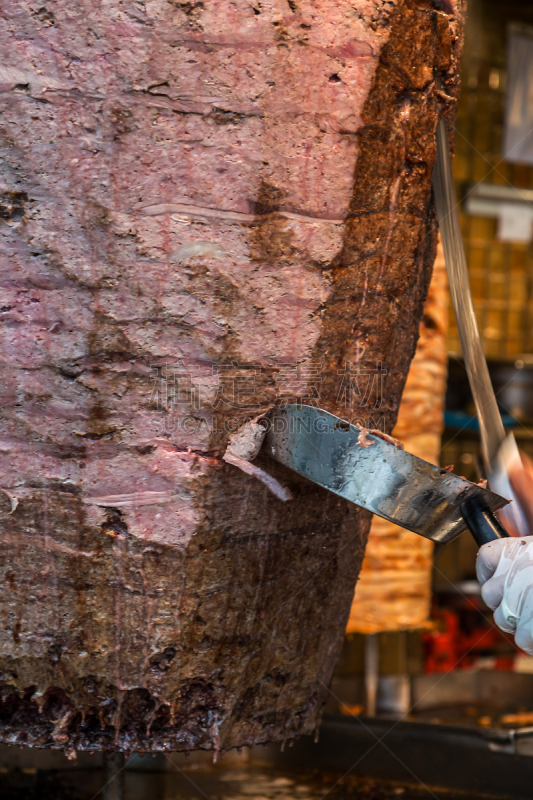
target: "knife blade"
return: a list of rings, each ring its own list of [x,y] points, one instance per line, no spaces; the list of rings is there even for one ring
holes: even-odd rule
[[[291,404],[274,409],[269,416],[267,433],[263,445],[262,452],[311,481],[371,512],[418,534],[437,542],[447,543],[467,529],[464,508],[472,505],[484,507],[490,513],[507,505],[505,499],[394,446],[375,435],[367,434],[365,438],[372,443],[366,448],[359,443],[361,429],[323,410],[309,406]]]
[[[467,373],[480,426],[482,455],[489,484],[495,491],[515,501],[501,513],[506,522],[521,536],[529,533],[526,519],[512,491],[508,477],[509,467],[520,460],[515,438],[513,434],[506,435],[490,376],[475,313],[459,219],[458,208],[445,119],[441,117],[437,129],[437,158],[433,176],[433,182],[437,213],[449,282],[450,293]]]
[[[490,377],[475,313],[460,225],[455,188],[453,180],[448,138],[445,121],[441,118],[437,130],[437,160],[434,172],[434,186],[437,214],[448,275],[450,292],[466,368],[480,426],[483,455],[486,465],[489,470],[506,436]]]

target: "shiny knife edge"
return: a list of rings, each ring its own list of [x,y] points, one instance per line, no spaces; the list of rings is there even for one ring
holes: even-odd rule
[[[453,178],[448,136],[445,118],[440,119],[437,129],[437,158],[433,176],[433,182],[438,219],[449,282],[450,293],[466,368],[480,426],[482,453],[489,483],[494,492],[515,501],[499,513],[508,525],[521,535],[526,535],[530,532],[524,515],[512,491],[508,477],[509,466],[520,458],[513,433],[506,435],[490,377],[475,313],[459,219],[457,198]]]

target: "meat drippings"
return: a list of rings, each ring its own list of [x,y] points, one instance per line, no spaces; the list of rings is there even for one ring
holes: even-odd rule
[[[375,442],[367,437],[370,435],[380,438],[388,443],[393,445],[397,448],[403,450],[404,448],[404,444],[396,438],[388,434],[382,432],[376,429],[370,429],[362,428],[358,436],[357,442],[360,447],[366,449]]]

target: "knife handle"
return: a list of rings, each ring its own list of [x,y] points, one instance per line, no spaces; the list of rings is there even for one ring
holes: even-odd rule
[[[461,505],[461,513],[468,528],[479,547],[486,543],[511,536],[503,525],[487,505],[485,501],[478,497],[473,496],[467,499]]]

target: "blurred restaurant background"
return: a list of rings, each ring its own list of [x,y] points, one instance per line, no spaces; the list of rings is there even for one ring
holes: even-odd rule
[[[481,598],[475,572],[476,544],[467,533],[447,546],[437,546],[383,521],[375,520],[349,620],[344,650],[333,682],[329,710],[346,714],[380,714],[480,726],[533,725],[533,658],[518,651],[511,636],[499,632]],[[477,317],[489,369],[506,429],[514,433],[520,449],[533,459],[533,3],[469,0],[453,166],[463,235]],[[405,442],[406,449],[443,467],[453,465],[453,471],[475,482],[484,477],[477,420],[462,357],[453,311],[447,293],[444,261],[440,250],[421,328],[421,337],[404,396],[395,434]]]

